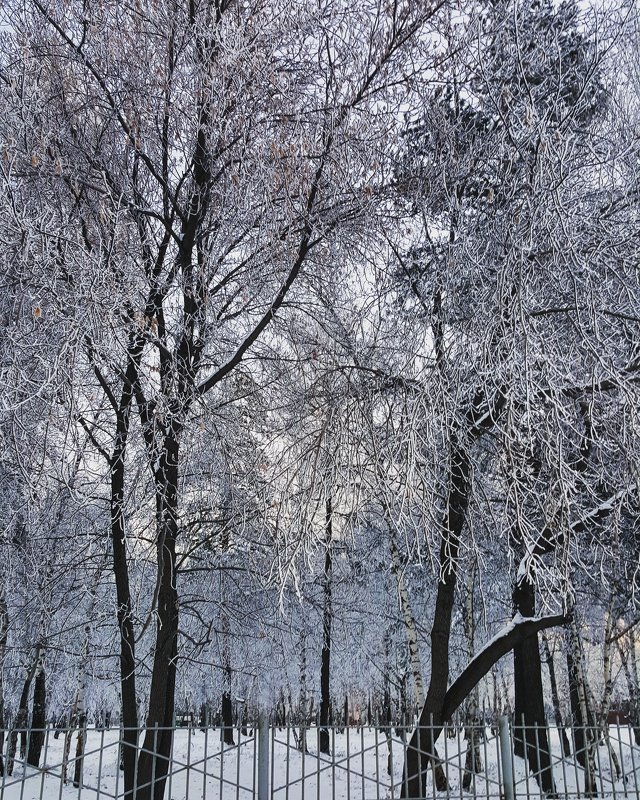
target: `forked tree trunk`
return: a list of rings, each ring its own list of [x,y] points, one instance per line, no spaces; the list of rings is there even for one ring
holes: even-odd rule
[[[443,711],[449,678],[449,645],[457,577],[457,563],[471,490],[471,459],[469,448],[487,431],[493,428],[496,416],[504,405],[504,393],[498,392],[494,400],[489,402],[482,391],[478,389],[467,411],[462,429],[450,435],[448,464],[449,472],[447,498],[442,523],[439,559],[440,569],[431,634],[431,672],[428,691],[415,729],[406,752],[402,792],[402,798],[421,798],[425,796],[428,766],[439,762],[435,746],[436,736],[444,724]],[[446,790],[447,785],[436,772],[435,781],[437,790]]]

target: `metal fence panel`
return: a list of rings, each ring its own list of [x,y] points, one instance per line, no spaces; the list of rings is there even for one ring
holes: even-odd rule
[[[174,727],[163,800],[326,800],[384,800],[406,797],[408,784],[404,772],[405,757],[413,729],[395,725],[334,726],[329,729],[330,754],[320,752],[319,728],[314,724],[270,726],[265,716],[256,727],[234,730],[234,745],[224,743],[219,727]],[[632,727],[618,722],[604,728],[573,728],[567,731],[573,745],[570,755],[563,756],[559,731],[554,727],[547,728],[549,766],[543,765],[540,730],[535,728],[527,740],[536,743],[528,762],[512,754],[514,737],[526,738],[527,730],[504,719],[497,725],[445,726],[436,743],[438,761],[431,756],[421,779],[421,799],[464,800],[468,798],[536,800],[545,796],[539,784],[544,768],[551,771],[556,797],[570,799],[592,795],[610,800],[640,796],[640,749]],[[126,795],[121,769],[123,730],[87,728],[78,748],[78,729],[47,728],[43,730],[6,730],[2,755],[1,800],[118,800]],[[31,736],[42,734],[42,749],[39,767],[27,764]],[[437,768],[446,779],[446,789],[438,791],[434,777]],[[139,731],[137,753],[141,752],[145,731]],[[164,729],[151,731],[156,742]],[[154,767],[150,783],[159,782]],[[134,797],[146,787],[136,785]],[[431,741],[427,731],[421,740]]]

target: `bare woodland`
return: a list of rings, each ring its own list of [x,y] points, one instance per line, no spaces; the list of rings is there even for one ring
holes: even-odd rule
[[[188,0],[4,0],[0,13],[0,722],[37,726],[62,715],[80,727],[108,712],[125,727],[124,782],[128,792],[166,771],[176,712],[207,710],[230,726],[237,702],[328,725],[347,709],[417,720],[405,768],[410,797],[420,797],[425,770],[439,770],[433,737],[451,717],[512,710],[517,724],[544,724],[547,713],[603,727],[612,705],[623,703],[640,731],[636,648],[639,574],[640,334],[639,223],[640,33],[637,4],[538,0]],[[522,731],[516,749],[531,759],[533,742]],[[135,760],[139,730],[147,729],[144,752]],[[29,761],[39,762],[37,736],[30,741]],[[543,789],[553,793],[553,775],[542,771]]]

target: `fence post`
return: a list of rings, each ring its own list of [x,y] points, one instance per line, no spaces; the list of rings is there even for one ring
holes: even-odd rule
[[[515,790],[513,772],[513,763],[511,741],[508,716],[502,715],[499,719],[499,735],[502,773],[503,790],[505,800],[514,800],[515,796]]]
[[[268,716],[265,710],[260,710],[258,718],[258,800],[268,800],[269,796],[269,733]]]

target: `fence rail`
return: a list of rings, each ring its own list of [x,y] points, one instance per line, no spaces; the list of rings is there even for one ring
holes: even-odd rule
[[[167,781],[156,779],[155,763],[150,782],[135,784],[132,798],[148,797],[150,786],[155,800],[249,800],[383,800],[408,797],[409,784],[404,766],[413,728],[377,724],[328,728],[328,752],[321,752],[321,729],[316,725],[271,725],[264,715],[251,726],[233,729],[233,744],[225,743],[221,728],[189,726],[172,728],[172,748],[167,760]],[[445,728],[436,743],[436,754],[423,752],[423,771],[419,774],[420,799],[449,800],[477,797],[489,800],[533,800],[547,796],[563,798],[596,797],[616,799],[640,797],[640,738],[631,726],[617,723],[601,728],[528,727],[515,725],[503,716],[498,727],[480,724]],[[48,727],[42,730],[10,729],[1,734],[0,771],[1,800],[117,800],[125,797],[121,767],[124,742],[123,729],[65,728]],[[42,741],[38,765],[27,763],[34,760],[31,739],[40,736]],[[138,731],[136,754],[143,752],[144,730]],[[430,741],[428,729],[423,729],[422,742]],[[155,741],[164,729],[153,728]],[[437,789],[434,777],[439,771],[441,780]]]

